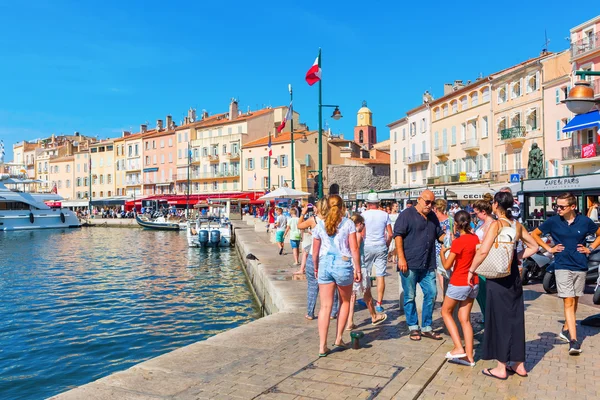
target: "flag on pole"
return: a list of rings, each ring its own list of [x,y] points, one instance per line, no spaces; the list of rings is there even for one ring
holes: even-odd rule
[[[290,104],[288,108],[288,110],[283,120],[279,126],[277,128],[277,132],[280,133],[281,133],[284,128],[285,128],[287,120],[292,119],[293,117],[293,111],[292,102],[290,102]]]
[[[0,164],[4,163],[5,154],[5,150],[3,140],[0,140]]]
[[[51,192],[54,194],[57,194],[57,185],[55,182],[54,184]]]
[[[271,135],[269,135],[268,146],[268,156],[271,157],[272,155],[272,150]]]
[[[254,179],[256,182],[257,177],[255,172],[254,175]]]
[[[305,78],[308,84],[311,86],[321,80],[321,75],[322,71],[320,65],[320,52],[313,64],[306,74]]]

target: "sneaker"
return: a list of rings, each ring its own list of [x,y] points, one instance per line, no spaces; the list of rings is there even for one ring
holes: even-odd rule
[[[570,335],[568,329],[566,330],[561,330],[560,335],[559,333],[559,338],[564,341],[566,342],[570,342]]]
[[[376,303],[376,305],[375,309],[377,313],[382,313],[384,312],[384,308],[382,307],[381,303]]]
[[[578,355],[582,353],[581,347],[579,342],[576,340],[571,340],[570,343],[569,350],[569,354],[572,355]]]
[[[358,299],[357,302],[362,308],[367,308],[367,306],[366,302],[362,299]]]

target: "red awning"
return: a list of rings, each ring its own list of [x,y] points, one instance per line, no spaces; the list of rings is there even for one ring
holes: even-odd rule
[[[58,201],[49,201],[45,202],[45,204],[52,208],[60,208],[62,207],[62,203]]]

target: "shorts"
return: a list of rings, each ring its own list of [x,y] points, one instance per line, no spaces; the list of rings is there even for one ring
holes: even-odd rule
[[[290,240],[290,244],[292,249],[294,249],[299,248],[300,244],[300,240]]]
[[[354,280],[354,271],[350,257],[335,256],[333,255],[325,255],[319,259],[318,276],[318,284],[325,284],[334,283],[340,286],[348,286],[352,284]]]
[[[469,298],[475,299],[477,297],[479,290],[479,285],[472,286],[457,286],[449,284],[447,289],[446,296],[454,300],[459,301],[463,301]]]
[[[285,231],[276,231],[276,242],[279,243],[283,243],[284,241],[284,235]]]
[[[361,268],[361,272],[362,278],[361,282],[354,282],[353,285],[353,292],[356,296],[360,296],[364,295],[365,291],[369,290],[370,288],[370,275],[367,268]]]
[[[375,246],[370,248],[365,247],[364,252],[364,267],[370,270],[375,266],[375,273],[377,277],[381,277],[386,276],[387,260],[388,250],[386,246]]]
[[[556,281],[558,297],[563,298],[583,297],[587,272],[585,271],[578,271],[564,270],[555,270]]]
[[[451,270],[447,270],[443,267],[440,255],[438,254],[436,257],[436,273],[440,275],[447,279],[450,279],[451,274]],[[446,253],[446,257],[448,257],[450,252],[449,249]]]

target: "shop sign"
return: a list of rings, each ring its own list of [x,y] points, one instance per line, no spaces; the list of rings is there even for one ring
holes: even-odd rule
[[[465,172],[460,172],[459,177],[459,181],[462,182],[466,182],[467,180],[467,173]]]
[[[588,175],[569,177],[562,177],[533,180],[527,180],[523,182],[523,191],[528,192],[533,192],[537,191],[541,192],[550,191],[560,191],[562,190],[567,191],[575,189],[597,189],[600,185],[600,174],[591,174],[593,175]]]
[[[406,190],[402,190],[404,191],[398,191],[394,193],[394,198],[397,199],[408,199],[410,195],[410,191]]]
[[[484,193],[476,193],[462,192],[458,192],[457,194],[456,192],[457,200],[478,200],[483,199]]]
[[[420,197],[423,191],[428,190],[432,191],[436,198],[443,198],[445,195],[445,189],[443,188],[420,188],[422,189],[411,190],[410,192],[410,196],[411,198],[415,198]]]
[[[353,193],[348,195],[348,200],[356,200],[357,198],[357,197],[356,193]]]
[[[362,193],[358,193],[360,194],[357,194],[357,199],[360,200],[364,199],[364,195]]]
[[[581,153],[581,157],[584,158],[589,158],[596,157],[596,145],[594,144],[590,144],[582,146]]]

